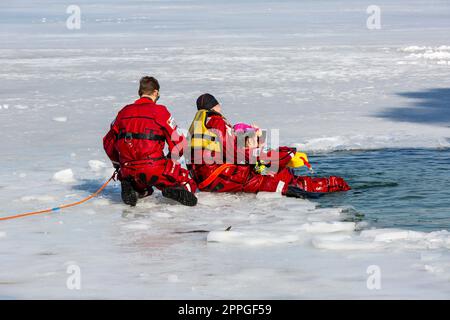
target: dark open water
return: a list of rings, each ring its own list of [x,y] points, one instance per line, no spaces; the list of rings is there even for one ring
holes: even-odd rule
[[[348,207],[349,216],[369,222],[373,226],[406,228],[421,231],[429,231],[446,229],[450,231],[450,149],[389,149],[385,150],[338,152],[326,154],[311,155],[310,160],[318,176],[339,175],[345,178],[353,188],[351,192],[327,195],[315,201],[326,207],[332,206]]]

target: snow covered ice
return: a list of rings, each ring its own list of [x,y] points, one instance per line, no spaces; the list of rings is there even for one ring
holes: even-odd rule
[[[66,169],[57,172],[53,175],[53,179],[56,181],[63,183],[68,183],[75,182],[74,175],[72,169]]]
[[[161,103],[168,106],[180,126],[187,128],[195,112],[195,97],[204,92],[211,92],[223,103],[224,111],[231,122],[255,122],[264,128],[280,128],[280,144],[296,146],[308,152],[389,148],[450,148],[449,78],[450,64],[450,4],[445,1],[382,1],[376,4],[381,7],[382,29],[367,30],[367,4],[360,1],[169,1],[165,2],[77,1],[82,13],[81,30],[66,29],[66,2],[24,0],[0,3],[0,125],[2,136],[0,163],[0,216],[46,208],[80,200],[96,190],[113,173],[100,141],[118,110],[135,99],[138,78],[147,73],[156,76],[161,82]],[[317,208],[316,202],[280,197],[274,194],[242,195],[200,193],[198,207],[188,209],[162,197],[159,192],[130,209],[120,202],[120,186],[116,181],[99,197],[83,205],[52,214],[0,222],[0,298],[276,298],[440,298],[450,298],[450,231],[423,232],[392,228],[374,229],[363,221],[352,220],[343,208]],[[69,290],[66,285],[70,265],[80,266],[82,290]],[[382,288],[370,290],[367,285],[371,265],[380,267]]]
[[[54,117],[53,120],[57,122],[65,122],[67,121],[67,117]]]

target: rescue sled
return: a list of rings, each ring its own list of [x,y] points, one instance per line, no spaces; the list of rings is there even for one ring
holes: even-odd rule
[[[300,176],[296,176],[296,186],[290,186],[287,191],[286,196],[291,197],[298,197],[300,196],[306,198],[318,198],[324,195],[329,193],[340,192],[351,190],[350,186],[346,182],[343,178],[337,176],[323,177]]]
[[[299,168],[303,166],[307,167],[312,172],[313,172],[311,164],[309,163],[307,155],[305,153],[297,152],[288,165],[291,169],[292,174],[296,177],[296,186],[289,186],[286,196],[291,197],[318,198],[329,193],[344,192],[352,189],[350,187],[342,177],[335,176],[323,177],[304,176],[296,175],[296,168]]]

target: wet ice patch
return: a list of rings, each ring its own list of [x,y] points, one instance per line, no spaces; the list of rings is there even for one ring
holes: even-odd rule
[[[63,183],[71,183],[76,181],[74,177],[74,173],[73,173],[72,169],[67,169],[56,172],[53,176],[53,180]]]

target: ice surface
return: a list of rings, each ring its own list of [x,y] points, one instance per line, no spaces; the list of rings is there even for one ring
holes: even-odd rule
[[[59,171],[54,174],[53,177],[54,180],[63,183],[68,183],[75,182],[74,175],[72,169],[66,169]]]
[[[21,199],[21,201],[27,202],[31,201],[36,202],[36,201],[41,202],[50,202],[55,201],[55,198],[53,196],[45,195],[34,196],[30,195],[32,196],[23,196]]]
[[[410,53],[406,58],[411,61],[421,60],[433,62],[435,61],[438,64],[449,64],[450,60],[450,46],[427,47],[410,46],[399,50]]]
[[[103,161],[99,160],[89,160],[88,162],[89,166],[92,171],[97,172],[104,170],[106,168],[110,168],[110,165]]]
[[[66,5],[62,1],[25,1],[0,3],[0,126],[2,134],[0,165],[0,192],[1,216],[77,201],[96,191],[113,172],[102,149],[102,138],[118,110],[136,97],[137,81],[144,73],[156,76],[161,82],[161,102],[169,107],[181,127],[187,128],[195,112],[195,98],[205,91],[217,95],[230,122],[256,122],[264,128],[280,128],[280,142],[309,151],[325,151],[409,147],[450,147],[450,115],[448,107],[450,7],[448,1],[381,1],[382,30],[366,29],[367,4],[359,1],[171,1],[163,2],[83,0],[77,1],[82,11],[82,30],[66,29]],[[275,194],[243,195],[199,194],[199,206],[188,209],[163,198],[159,191],[132,209],[121,204],[119,183],[108,186],[102,196],[82,206],[47,215],[0,223],[0,298],[400,298],[450,298],[450,234],[446,231],[426,233],[389,229],[373,229],[348,217],[341,208],[319,209],[313,201],[283,198]],[[74,264],[81,268],[82,290],[67,289],[68,266]],[[370,291],[366,285],[370,265],[380,266],[383,288]]]
[[[60,117],[54,117],[53,120],[57,122],[65,122],[67,121],[67,117],[62,116]]]

